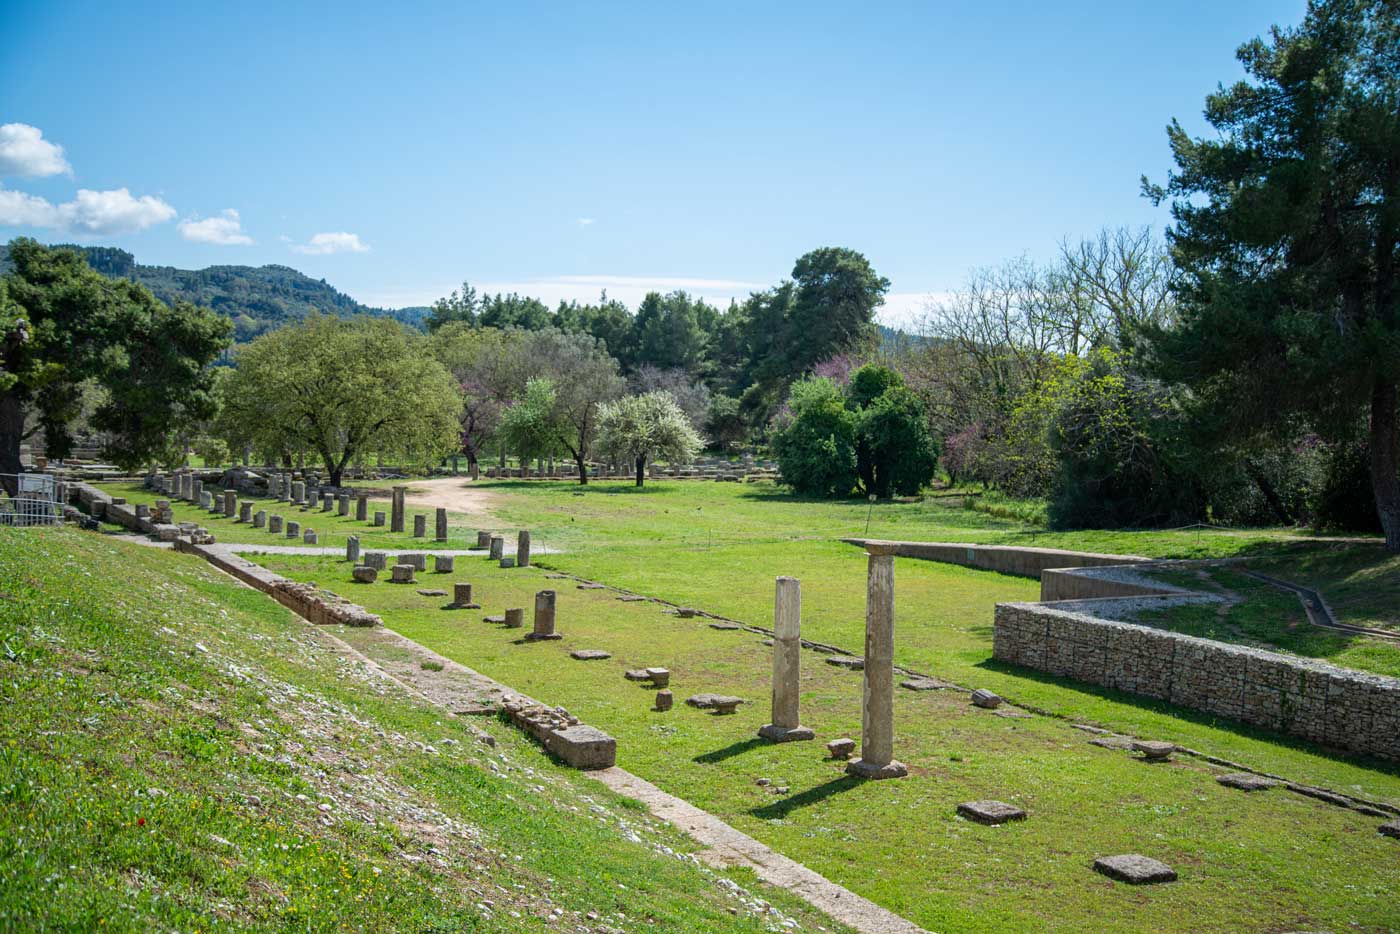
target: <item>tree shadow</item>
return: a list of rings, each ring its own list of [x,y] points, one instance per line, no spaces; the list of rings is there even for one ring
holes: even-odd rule
[[[772,803],[751,809],[748,813],[761,819],[783,819],[795,810],[818,803],[830,797],[861,785],[865,780],[854,776],[844,775],[837,778],[794,795],[784,797]]]
[[[759,737],[753,737],[732,744],[726,747],[694,757],[692,761],[701,764],[713,764],[747,752],[758,747],[767,745],[767,741]]]

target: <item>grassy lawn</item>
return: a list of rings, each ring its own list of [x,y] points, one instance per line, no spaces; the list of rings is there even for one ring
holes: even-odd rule
[[[1400,555],[1388,554],[1378,547],[1362,546],[1317,546],[1308,548],[1291,548],[1278,555],[1261,557],[1250,562],[1250,568],[1321,591],[1340,623],[1400,631]]]
[[[899,782],[864,783],[849,779],[822,751],[826,739],[859,734],[861,675],[827,666],[816,653],[803,653],[803,721],[818,731],[818,742],[771,746],[753,737],[766,718],[770,654],[754,633],[714,630],[702,619],[682,620],[653,603],[622,603],[606,591],[579,591],[570,580],[548,580],[543,569],[502,570],[484,559],[465,559],[454,575],[419,575],[419,586],[351,585],[348,564],[324,558],[267,555],[262,561],[279,572],[336,590],[370,607],[403,634],[612,732],[619,740],[619,763],[840,882],[933,930],[1213,930],[1328,928],[1384,929],[1400,922],[1392,895],[1400,880],[1394,842],[1375,834],[1378,821],[1279,790],[1252,797],[1218,786],[1213,768],[1189,759],[1158,767],[1088,743],[1092,737],[1052,717],[1006,718],[970,706],[962,692],[896,692],[897,755],[913,773]],[[1029,693],[1151,729],[1151,734],[1230,754],[1301,777],[1400,801],[1400,776],[1380,770],[1147,705],[977,666],[986,655],[984,626],[992,603],[1034,587],[1031,582],[949,566],[900,560],[896,570],[898,640],[906,658],[941,675],[964,673],[1015,698]],[[803,578],[804,633],[859,648],[865,563],[857,549],[817,542],[689,549],[690,591],[749,606],[748,618],[764,624],[756,602],[772,600],[771,564]],[[1089,869],[1096,855],[1141,851],[1179,869],[1179,884],[1147,890],[1112,884]],[[530,607],[536,589],[556,588],[561,642],[533,644],[482,618],[513,606]],[[954,817],[957,802],[991,797],[1020,804],[1032,815],[1025,823],[987,829]],[[649,665],[670,667],[678,706],[665,714],[651,711],[652,692],[622,678],[625,669]],[[444,600],[415,592],[461,580],[473,581],[482,611],[444,610]],[[686,708],[683,698],[706,690],[749,698],[736,716],[720,717]],[[660,557],[640,549],[614,553],[609,578],[641,574]],[[568,657],[573,648],[608,649],[612,659],[583,662]],[[686,584],[668,573],[651,579],[659,591]]]
[[[198,559],[69,530],[0,530],[0,815],[0,930],[265,930],[542,931],[606,925],[614,929],[769,931],[786,916],[810,930],[837,927],[782,892],[759,886],[747,871],[720,872],[696,865],[689,840],[583,776],[553,765],[530,741],[492,720],[457,720],[376,676],[274,602],[218,573]],[[499,743],[490,748],[473,730],[488,727]],[[776,917],[755,906],[761,896],[783,913]]]
[[[1297,596],[1227,567],[1202,571],[1213,588],[1241,601],[1229,606],[1189,605],[1138,614],[1136,621],[1200,637],[1251,645],[1393,677],[1400,677],[1400,644],[1320,628],[1310,623]],[[1179,572],[1159,575],[1173,583],[1208,591],[1197,575]],[[1269,565],[1275,571],[1297,581],[1295,558]],[[1258,563],[1250,560],[1249,567],[1256,567]],[[1370,548],[1372,561],[1376,551]]]
[[[434,511],[409,507],[406,511],[406,532],[396,534],[389,531],[390,500],[370,498],[367,522],[355,521],[353,500],[348,516],[337,516],[335,507],[329,512],[321,512],[319,505],[307,510],[271,499],[254,499],[253,511],[265,510],[269,516],[277,514],[288,520],[300,523],[302,530],[310,528],[317,532],[319,546],[343,548],[349,535],[359,535],[363,550],[391,550],[408,551],[441,548],[461,549],[475,546],[479,518],[448,512],[448,543],[434,542]],[[176,521],[193,521],[209,529],[218,542],[278,545],[301,545],[303,540],[286,538],[285,532],[274,534],[208,511],[186,502],[172,500]],[[125,497],[129,503],[152,503],[167,496],[153,492],[136,483],[100,484],[103,490],[114,496]],[[423,538],[412,537],[413,517],[417,512],[427,515],[427,535]],[[386,512],[386,525],[372,526],[375,511]],[[387,489],[388,484],[376,485],[376,489]]]

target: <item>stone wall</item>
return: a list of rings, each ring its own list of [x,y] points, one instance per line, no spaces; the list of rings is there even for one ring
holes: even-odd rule
[[[1039,579],[1047,569],[1091,567],[1145,562],[1149,559],[1134,556],[1114,555],[1043,548],[955,543],[895,541],[882,543],[893,547],[895,556],[941,562]],[[851,538],[842,541],[863,547],[873,539]]]
[[[1066,607],[1024,603],[998,604],[994,623],[994,657],[998,660],[1163,701],[1312,740],[1328,746],[1400,761],[1400,680],[1345,669],[1323,663],[1102,618]]]

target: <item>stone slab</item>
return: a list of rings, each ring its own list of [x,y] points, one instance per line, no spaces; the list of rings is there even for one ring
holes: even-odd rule
[[[1026,813],[1023,809],[1004,802],[989,799],[960,803],[956,809],[958,815],[974,822],[989,825],[997,825],[1011,821],[1017,821],[1026,819]]]
[[[1266,790],[1278,786],[1278,781],[1250,773],[1228,773],[1216,777],[1216,781],[1224,786],[1250,792]]]
[[[578,660],[599,660],[611,658],[611,653],[603,650],[591,649],[577,649],[570,653],[571,657]]]
[[[1124,854],[1097,858],[1093,865],[1095,870],[1113,879],[1131,884],[1154,884],[1175,881],[1178,877],[1175,871],[1160,861],[1138,854]]]

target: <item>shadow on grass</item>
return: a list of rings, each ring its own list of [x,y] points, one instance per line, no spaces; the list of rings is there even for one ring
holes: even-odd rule
[[[1001,674],[1054,686],[1083,695],[1172,717],[1176,719],[1209,727],[1240,736],[1315,755],[1329,760],[1351,764],[1393,777],[1400,777],[1400,764],[1360,754],[1348,753],[1295,736],[1222,718],[1215,715],[1128,693],[1079,681],[992,659],[986,659],[973,666]]]
[[[765,820],[784,818],[795,810],[818,803],[830,797],[861,785],[865,781],[855,776],[843,776],[794,795],[784,797],[770,804],[748,810],[751,815]]]
[[[701,764],[713,764],[747,752],[758,747],[768,745],[764,739],[757,737],[752,737],[711,752],[705,753],[694,757],[692,761]]]

